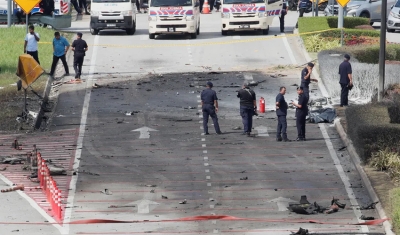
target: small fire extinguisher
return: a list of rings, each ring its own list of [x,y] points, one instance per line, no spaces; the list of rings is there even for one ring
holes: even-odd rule
[[[260,113],[265,113],[265,100],[262,96],[259,101],[259,109]]]

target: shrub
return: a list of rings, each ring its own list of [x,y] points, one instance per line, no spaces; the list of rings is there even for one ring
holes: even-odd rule
[[[344,17],[343,26],[344,28],[349,29],[353,29],[357,26],[364,25],[368,25],[370,24],[370,20],[368,18],[356,17]],[[330,16],[332,17],[326,17],[327,21],[328,24],[330,28],[337,28],[338,26],[338,17],[334,17]]]
[[[345,110],[346,118],[349,127],[347,132],[363,162],[368,162],[372,154],[387,148],[391,149],[394,147],[400,146],[400,124],[391,124],[387,106],[383,104],[367,104],[363,105],[350,106]]]
[[[327,50],[341,46],[340,45],[340,43],[338,39],[329,40],[322,38],[321,39],[319,34],[316,34],[314,35],[307,36],[303,38],[305,47],[307,51],[312,52],[319,52],[322,50]]]
[[[373,45],[369,46],[365,46],[353,47],[355,46],[339,48],[338,50],[352,54],[359,61],[364,63],[368,63],[377,64],[379,61],[379,53],[380,49],[379,45]],[[396,44],[388,44],[386,48],[386,60],[392,60],[399,61],[400,59],[400,45]]]
[[[372,156],[369,162],[369,165],[377,169],[377,170],[389,172],[388,173],[392,179],[398,179],[400,176],[400,154],[394,150],[389,148],[385,148],[387,149],[380,150],[377,152],[372,154]]]
[[[379,37],[380,35],[379,31],[366,30],[358,29],[343,29],[344,33],[344,37],[349,36],[354,36],[361,37],[359,36],[374,37]],[[341,29],[335,29],[327,31],[321,33],[321,37],[327,37],[340,38],[341,36]]]
[[[394,188],[396,189],[392,189],[389,193],[390,197],[390,202],[391,220],[393,224],[394,231],[398,234],[400,231],[400,188]]]
[[[299,33],[303,33],[312,32],[330,29],[330,28],[326,19],[326,17],[302,17],[298,19],[298,25]]]

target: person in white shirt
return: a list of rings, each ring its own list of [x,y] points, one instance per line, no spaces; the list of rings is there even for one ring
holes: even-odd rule
[[[25,40],[24,49],[24,53],[26,53],[30,55],[36,60],[38,64],[40,64],[38,56],[38,43],[40,39],[40,37],[38,33],[34,32],[34,26],[32,25],[30,26],[29,27],[29,33],[26,35]]]

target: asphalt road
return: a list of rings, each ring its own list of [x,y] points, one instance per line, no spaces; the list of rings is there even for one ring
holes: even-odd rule
[[[161,37],[154,41],[148,40],[145,15],[138,15],[138,31],[133,37],[117,31],[108,31],[96,36],[83,34],[91,49],[85,61],[83,83],[64,85],[60,88],[59,99],[50,129],[79,128],[75,167],[80,173],[73,177],[65,215],[65,222],[87,219],[105,219],[139,221],[135,223],[66,225],[65,234],[219,234],[288,234],[302,227],[321,234],[346,234],[358,232],[382,234],[382,227],[347,225],[358,222],[361,212],[357,207],[371,202],[356,171],[350,162],[346,151],[337,151],[343,146],[333,126],[322,124],[307,124],[307,142],[276,143],[275,138],[275,113],[268,111],[255,119],[254,137],[240,136],[241,130],[233,130],[242,125],[235,91],[246,80],[265,81],[255,88],[258,97],[263,96],[267,102],[267,111],[273,106],[275,96],[282,85],[288,88],[287,100],[296,98],[295,85],[298,81],[299,69],[292,70],[288,65],[306,63],[295,37],[281,38],[276,20],[268,36],[246,34],[221,37],[219,29],[219,14],[202,16],[201,33],[199,39],[193,40],[182,37]],[[199,107],[199,93],[209,79],[214,83],[220,99],[219,119],[223,135],[215,135],[211,124],[209,137],[202,135]],[[299,201],[301,195],[307,195],[309,201],[328,207],[333,196],[347,205],[345,209],[333,214],[298,215],[285,210],[286,203]],[[289,121],[289,138],[296,139],[294,112],[290,110]],[[200,216],[210,216],[233,216],[239,220],[219,220],[213,217],[203,221]],[[289,33],[293,28],[296,20],[292,12],[287,22]],[[274,74],[280,73],[286,76],[271,76],[273,69],[268,73],[266,69],[281,66]],[[361,213],[367,216],[379,217],[374,210]],[[319,91],[314,89],[311,97],[320,97]],[[185,217],[195,217],[193,221],[184,221]],[[321,224],[308,222],[317,219]],[[134,115],[126,116],[127,111]]]

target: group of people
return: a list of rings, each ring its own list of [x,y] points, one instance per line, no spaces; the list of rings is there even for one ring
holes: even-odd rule
[[[82,39],[82,33],[77,32],[77,38],[73,41],[72,45],[70,45],[67,39],[61,36],[59,32],[54,32],[54,38],[52,43],[53,49],[53,57],[51,69],[49,75],[54,76],[55,71],[58,61],[61,60],[65,70],[65,75],[69,77],[69,70],[68,65],[66,59],[66,54],[71,46],[74,52],[74,61],[73,65],[75,72],[75,78],[80,79],[81,77],[83,61],[84,61],[85,53],[88,49],[88,46],[85,40]],[[38,43],[40,40],[40,34],[34,31],[34,26],[30,24],[29,28],[29,32],[25,38],[24,49],[24,53],[31,55],[37,62],[39,65],[40,63],[38,53]]]
[[[297,137],[296,141],[306,141],[306,118],[308,114],[308,103],[310,98],[309,91],[309,85],[312,80],[318,82],[318,80],[310,78],[314,67],[314,64],[310,62],[301,72],[301,85],[297,88],[298,100],[297,102],[293,100],[291,102],[296,109],[295,115],[296,117]],[[248,82],[245,82],[242,89],[238,90],[237,96],[240,100],[240,114],[242,118],[243,126],[243,135],[251,136],[253,121],[253,116],[257,114],[256,94],[250,87]],[[208,128],[208,121],[210,116],[212,118],[215,130],[217,134],[222,134],[219,126],[217,114],[218,110],[218,100],[216,92],[212,90],[213,84],[212,82],[207,82],[206,89],[201,92],[201,101],[203,117],[203,127],[205,135],[209,135]],[[277,123],[276,141],[281,142],[279,141],[287,142],[291,141],[287,135],[287,115],[288,105],[285,99],[286,89],[283,85],[276,97],[276,112],[278,124]],[[341,92],[340,106],[343,107],[348,105],[348,94],[353,85],[352,72],[349,54],[344,54],[344,61],[340,64],[339,69]]]

